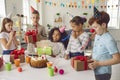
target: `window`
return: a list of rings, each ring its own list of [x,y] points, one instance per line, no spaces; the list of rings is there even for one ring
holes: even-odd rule
[[[108,25],[109,28],[112,29],[119,29],[120,27],[120,0],[108,0],[107,3],[107,12],[109,13],[110,17],[110,21]]]
[[[3,17],[7,16],[6,15],[5,2],[5,0],[0,0],[0,10],[1,8],[0,17],[0,23],[2,21]]]

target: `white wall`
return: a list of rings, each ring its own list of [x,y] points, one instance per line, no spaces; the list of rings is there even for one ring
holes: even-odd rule
[[[62,7],[59,6],[60,4],[61,3],[66,3],[64,4],[72,2],[76,2],[79,0],[69,0],[71,1],[67,0],[44,0],[50,2],[55,2],[59,4],[57,4],[58,6],[53,6],[43,4],[43,24],[45,27],[48,23],[49,24],[53,26],[55,26],[54,23],[55,25],[54,20],[54,18],[56,13],[60,13],[62,15],[63,19],[63,24],[64,24],[69,27],[70,16],[66,14],[68,12],[75,16],[79,16],[78,15],[82,17],[87,17],[88,20],[90,16],[91,17],[93,13],[93,8],[89,9],[90,8],[85,9],[87,8],[76,8]],[[84,14],[86,12],[89,14],[87,16],[83,16],[83,12]],[[102,5],[98,3],[97,5]],[[102,10],[100,7],[99,10]]]
[[[13,15],[17,14],[21,14],[23,12],[22,1],[23,0],[5,0],[6,4],[6,12],[7,16],[10,12],[13,12]]]
[[[93,13],[93,9],[90,9],[86,8],[88,9],[82,8],[71,8],[56,6],[58,7],[52,6],[51,6],[43,4],[43,25],[46,26],[48,24],[52,24],[50,25],[54,26],[54,18],[56,13],[59,12],[60,12],[63,18],[63,24],[64,24],[69,27],[70,27],[69,24],[70,19],[68,15],[67,16],[66,12],[70,12],[71,14],[76,15],[83,16],[84,11],[85,12],[89,12],[88,13],[87,19],[89,19],[90,15],[91,17]],[[120,41],[120,36],[119,38],[120,30],[120,29],[110,29],[110,33],[112,34],[115,39]],[[68,1],[66,0],[56,0],[58,1],[54,0],[47,0],[46,1],[56,2],[59,3],[66,2]],[[73,2],[78,0],[71,0],[67,2],[69,2],[72,1]],[[99,10],[102,10],[100,7]],[[98,4],[96,5],[100,5],[102,4]]]

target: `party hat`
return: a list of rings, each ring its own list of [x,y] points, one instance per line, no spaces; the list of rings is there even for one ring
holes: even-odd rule
[[[62,34],[65,30],[66,26],[63,26],[59,28],[59,29]]]
[[[97,8],[94,6],[94,18],[98,18],[102,16],[101,15]]]
[[[31,5],[31,12],[34,12],[35,10]]]

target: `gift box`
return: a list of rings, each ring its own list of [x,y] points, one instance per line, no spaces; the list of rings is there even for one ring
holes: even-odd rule
[[[37,52],[40,57],[42,54],[51,55],[52,53],[52,48],[50,47],[39,48],[41,47],[37,48]]]
[[[14,63],[14,59],[20,59],[21,64],[22,63],[25,62],[25,58],[24,51],[26,51],[22,48],[21,50],[15,50],[10,53],[10,62],[13,63]]]
[[[40,41],[40,36],[39,36],[37,31],[35,30],[30,30],[26,32],[25,35],[25,42],[28,43],[34,43],[38,41]]]
[[[88,57],[86,56],[77,56],[72,58],[71,59],[71,64],[73,68],[77,71],[89,70],[88,64],[87,60],[88,62]]]
[[[0,58],[0,69],[3,65],[3,59],[1,55]]]

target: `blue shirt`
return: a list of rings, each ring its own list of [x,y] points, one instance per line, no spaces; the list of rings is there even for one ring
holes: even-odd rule
[[[118,52],[119,52],[117,46],[116,42],[115,41],[111,35],[110,36],[109,32],[107,32],[101,35],[96,35],[95,38],[93,50],[93,56],[92,54],[93,59],[99,61],[103,61],[107,60],[112,59],[112,55]],[[107,73],[111,74],[111,66],[99,66],[101,67],[97,67],[95,70],[95,75],[97,75]]]

